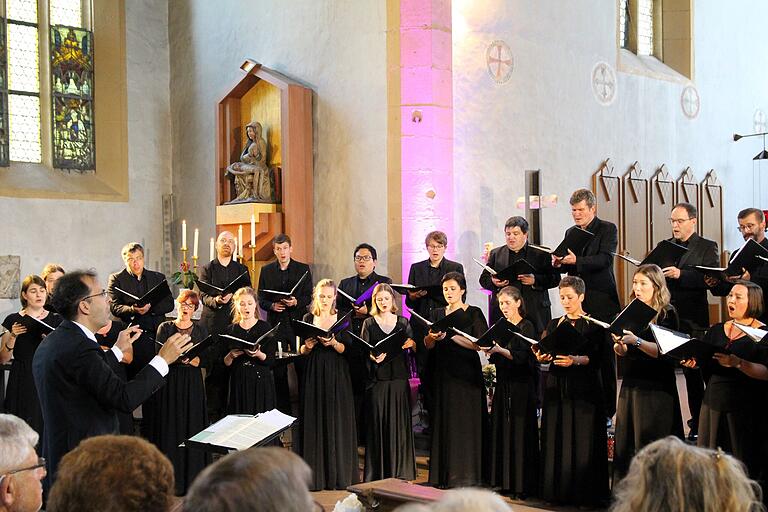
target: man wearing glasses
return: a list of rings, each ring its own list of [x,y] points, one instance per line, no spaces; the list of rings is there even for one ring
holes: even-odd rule
[[[356,299],[377,283],[392,283],[391,278],[377,274],[375,270],[377,262],[377,251],[371,244],[363,243],[357,246],[353,253],[356,275],[340,280],[339,289],[343,292]],[[354,343],[344,352],[349,365],[355,405],[355,412],[358,429],[358,435],[362,440],[365,431],[361,422],[367,375],[367,364],[369,352],[363,349],[359,344]],[[359,306],[351,305],[354,310],[351,316],[351,331],[360,336],[363,321],[369,316],[368,312],[372,302],[369,300]],[[342,301],[342,306],[349,301]],[[349,309],[343,309],[344,313]],[[337,304],[340,297],[338,295]]]
[[[694,265],[718,267],[720,262],[717,243],[697,235],[697,208],[689,203],[682,202],[674,205],[669,219],[673,236],[668,241],[687,247],[687,251],[680,259],[677,265],[662,269],[671,295],[671,303],[676,308],[680,321],[680,331],[697,338],[703,335],[710,325],[707,291],[710,287],[705,280],[704,274],[693,269]],[[693,417],[689,421],[689,440],[693,441],[697,438],[699,413],[704,391],[704,384],[700,369],[683,368],[686,384],[689,408]]]
[[[53,305],[65,319],[55,331],[46,336],[34,355],[32,369],[41,405],[45,426],[41,451],[48,461],[50,471],[45,486],[49,489],[55,479],[57,466],[62,457],[83,439],[97,435],[119,433],[118,411],[128,413],[140,405],[164,384],[164,378],[168,373],[168,365],[176,361],[181,354],[192,346],[189,335],[176,334],[170,337],[148,364],[137,373],[134,379],[126,382],[115,373],[114,368],[124,357],[133,354],[133,343],[143,333],[137,325],[120,332],[114,346],[104,354],[93,334],[107,324],[111,315],[105,291],[100,284],[94,271],[75,271],[60,278],[52,298]]]
[[[0,414],[0,437],[2,444],[0,451],[0,511],[33,512],[40,510],[42,503],[42,487],[40,482],[46,476],[45,459],[38,457],[35,448],[38,441],[38,434],[21,419],[15,416],[7,414]]]

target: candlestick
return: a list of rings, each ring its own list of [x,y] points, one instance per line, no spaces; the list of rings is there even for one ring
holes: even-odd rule
[[[195,227],[194,232],[193,254],[193,258],[196,260],[198,257],[198,251],[199,233],[199,229]]]
[[[255,223],[255,216],[253,213],[251,216],[251,249],[253,250],[255,247],[255,238],[256,234]]]
[[[211,237],[210,240],[210,259],[212,262],[215,256],[215,242],[213,237]]]
[[[188,250],[185,248],[181,248],[182,256],[183,263],[187,263],[187,254]]]
[[[181,247],[182,245],[182,250],[185,251],[187,250],[187,231],[186,220],[182,220],[182,242]]]
[[[193,256],[193,269],[195,272],[198,266],[198,258],[197,256]]]

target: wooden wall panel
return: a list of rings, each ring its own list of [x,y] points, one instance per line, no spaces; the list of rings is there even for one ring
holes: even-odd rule
[[[671,237],[671,228],[669,222],[669,218],[672,207],[676,203],[675,184],[664,163],[661,166],[652,177],[650,183],[649,199],[650,205],[650,221],[649,225],[650,243],[650,247],[655,247],[660,241]]]
[[[686,167],[680,176],[676,181],[677,197],[677,202],[686,202],[693,205],[700,210],[701,206],[700,199],[701,199],[699,183],[696,180],[692,170],[690,167]],[[696,230],[701,236],[701,221],[697,222]]]
[[[649,183],[636,161],[622,177],[623,221],[619,231],[624,234],[621,238],[623,242],[620,246],[622,253],[638,259],[644,258],[651,248],[650,241],[650,227],[648,222],[650,205]],[[617,257],[616,264],[620,266],[622,284],[619,285],[619,294],[622,301],[626,301],[631,291],[632,277],[636,268],[635,266]]]
[[[592,176],[592,190],[596,197],[597,201],[597,216],[602,219],[614,223],[619,229],[619,245],[618,249],[620,250],[622,245],[621,212],[621,179],[616,173],[613,164],[610,159],[606,159]],[[619,265],[615,264],[614,271],[621,296],[621,288],[619,282],[622,275],[619,270]]]
[[[700,197],[699,216],[700,234],[705,238],[715,241],[718,245],[722,265],[727,263],[724,247],[724,224],[722,203],[723,195],[722,185],[719,181],[713,168],[707,174],[700,185]],[[723,298],[709,295],[709,301],[710,323],[718,323],[724,316],[725,302]]]

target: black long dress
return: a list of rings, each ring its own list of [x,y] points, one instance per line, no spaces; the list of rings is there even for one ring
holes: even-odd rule
[[[117,340],[119,333],[126,328],[126,324],[118,320],[112,320],[109,331],[103,334],[95,333],[94,334],[100,346],[109,348],[113,347]],[[126,435],[130,435],[134,434],[133,417],[131,413],[120,412],[118,412],[119,430],[120,434]],[[125,382],[127,382],[127,364],[119,363],[112,367],[116,374]]]
[[[613,467],[614,483],[626,475],[632,458],[644,446],[658,439],[671,435],[683,438],[683,423],[676,383],[675,369],[677,362],[660,354],[658,358],[653,358],[632,345],[627,345],[628,350],[624,358],[624,373],[617,408],[615,436],[615,451]],[[660,316],[658,325],[679,331],[678,316],[673,306],[669,306]],[[653,336],[649,327],[635,335],[644,340],[653,342]]]
[[[235,358],[230,368],[230,389],[227,410],[229,414],[256,414],[273,409],[276,405],[276,397],[275,384],[271,367],[274,361],[277,344],[275,338],[270,338],[261,345],[261,350],[266,356],[265,361],[243,354]],[[228,327],[225,332],[235,337],[253,342],[271,329],[269,323],[259,320],[249,329],[245,329],[238,324],[233,324]]]
[[[759,405],[765,402],[763,393],[765,389],[763,383],[744,374],[740,369],[723,367],[715,359],[700,362],[706,385],[699,420],[699,429],[698,446],[712,448],[721,448],[743,462],[746,466],[751,478],[759,478],[758,470],[763,463],[760,459],[760,445],[765,442],[765,426],[758,423],[761,417]],[[720,323],[711,327],[705,336],[705,342],[715,344],[729,341],[724,329],[724,324]]]
[[[550,502],[584,506],[601,506],[608,500],[607,437],[603,396],[599,374],[601,346],[605,339],[604,330],[581,319],[572,322],[575,328],[589,340],[588,346],[579,354],[571,354],[589,357],[589,364],[562,367],[551,364],[545,379],[541,428],[542,475],[540,497]],[[549,322],[546,332],[551,332],[557,327],[560,317]]]
[[[370,360],[371,382],[366,400],[367,409],[366,430],[365,436],[366,440],[364,481],[371,481],[394,477],[414,481],[416,473],[414,443],[411,416],[410,389],[409,379],[410,375],[406,350],[390,359],[386,358],[380,365]],[[362,325],[362,338],[372,344],[379,342],[396,330],[403,330],[410,339],[412,332],[408,320],[398,315],[394,329],[388,333],[384,331],[374,317],[366,318]]]
[[[308,355],[304,377],[304,390],[301,407],[301,441],[302,456],[313,471],[313,478],[309,490],[336,489],[345,489],[351,484],[359,482],[359,473],[357,449],[357,436],[354,411],[354,403],[348,364],[344,356],[331,347],[327,347],[318,342]],[[336,340],[348,346],[349,342],[345,335],[337,335]],[[315,317],[308,313],[303,320],[312,324]]]
[[[515,338],[501,347],[509,349],[512,355],[511,360],[500,354],[492,354],[489,361],[496,366],[496,385],[492,403],[491,422],[490,475],[490,485],[515,494],[535,495],[538,491],[539,451],[536,392],[536,359],[527,342]],[[523,319],[517,326],[524,336],[535,338],[537,330],[531,321]]]
[[[5,403],[5,412],[12,414],[22,419],[34,429],[42,438],[43,432],[43,419],[38,396],[32,372],[32,361],[36,350],[43,338],[24,333],[16,337],[13,347],[13,357],[6,390]],[[18,313],[12,313],[6,317],[1,325],[10,332],[14,323],[21,323],[22,315]],[[55,313],[48,312],[46,316],[41,318],[45,323],[56,328],[62,321],[62,317]]]
[[[150,417],[156,419],[151,422],[149,430],[150,439],[172,462],[174,469],[177,495],[183,495],[199,472],[210,462],[209,454],[201,450],[180,448],[179,444],[208,426],[206,399],[203,381],[202,368],[210,363],[204,353],[198,367],[178,362],[172,364],[164,386],[158,390],[149,402],[154,412]],[[196,323],[189,329],[179,329],[173,321],[165,321],[157,329],[156,342],[163,343],[171,336],[177,333],[189,334],[193,343],[201,341],[208,335],[203,326]]]
[[[479,356],[476,351],[461,346],[454,342],[449,334],[442,340],[437,341],[432,349],[435,353],[434,404],[429,469],[429,482],[440,487],[458,487],[479,485],[483,483],[483,457],[488,427],[488,415],[486,393]],[[487,328],[486,320],[481,310],[475,306],[467,306],[467,315],[466,323],[456,328],[473,336],[480,336]],[[445,307],[431,311],[430,320],[437,321],[446,315]]]

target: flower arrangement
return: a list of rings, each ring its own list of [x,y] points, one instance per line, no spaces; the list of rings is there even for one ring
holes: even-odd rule
[[[171,277],[174,284],[183,286],[185,288],[192,289],[199,278],[194,271],[190,270],[190,263],[184,260],[180,265],[180,270],[174,273]]]
[[[496,368],[494,364],[488,364],[483,367],[482,371],[485,385],[487,390],[493,387],[496,381]]]

